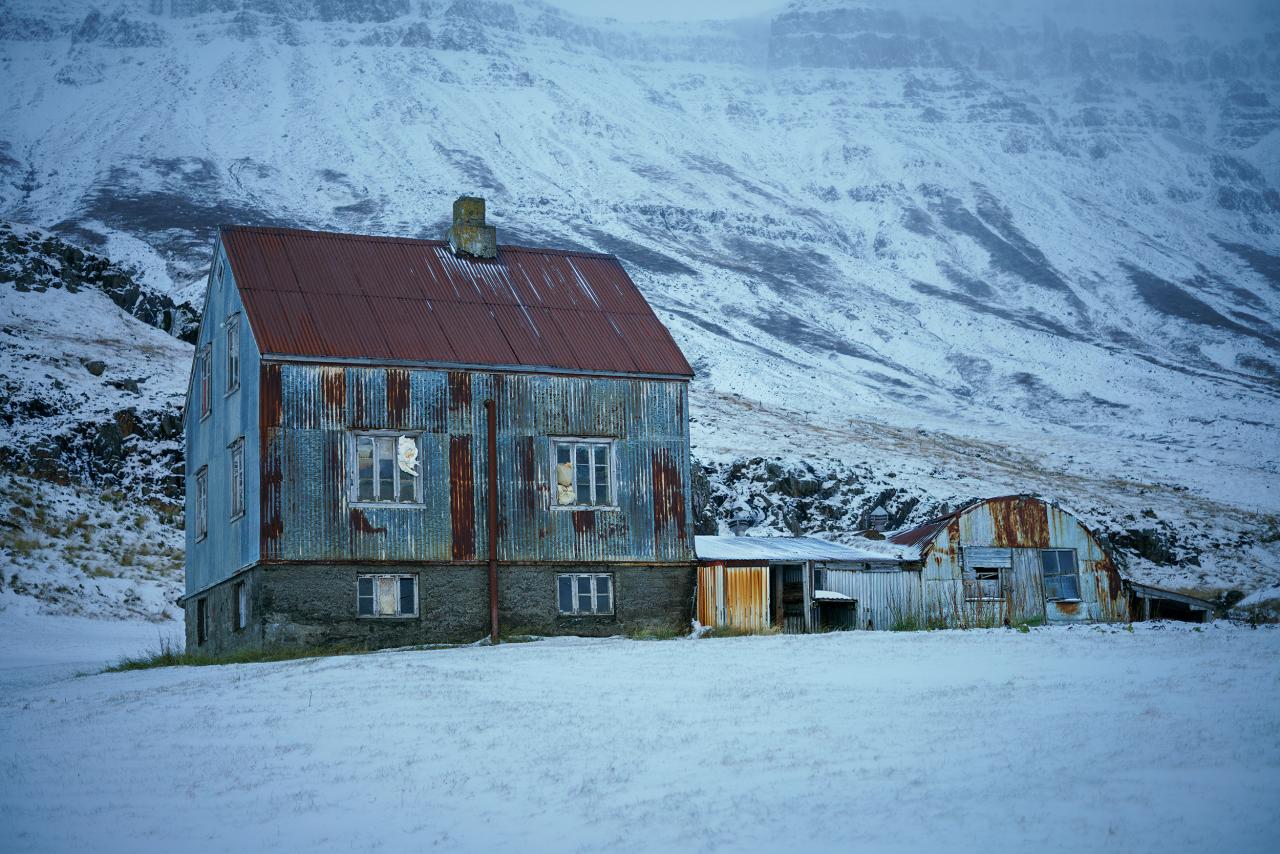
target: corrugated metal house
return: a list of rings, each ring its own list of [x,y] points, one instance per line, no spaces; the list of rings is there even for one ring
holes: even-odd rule
[[[382,645],[474,640],[501,622],[511,632],[610,634],[631,628],[679,628],[686,625],[693,590],[688,421],[689,364],[615,257],[590,253],[498,246],[480,199],[458,199],[448,242],[265,228],[224,227],[218,236],[187,406],[187,635],[191,649],[306,643]]]

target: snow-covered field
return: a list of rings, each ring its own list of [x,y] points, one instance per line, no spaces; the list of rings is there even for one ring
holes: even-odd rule
[[[885,851],[1275,850],[1280,789],[1280,628],[1151,624],[1134,626],[896,634],[871,633],[664,641],[560,639],[505,646],[394,652],[273,664],[160,670],[70,678],[50,670],[43,685],[15,667],[28,652],[8,638],[0,646],[0,819],[7,851],[483,850],[620,851],[864,850]]]

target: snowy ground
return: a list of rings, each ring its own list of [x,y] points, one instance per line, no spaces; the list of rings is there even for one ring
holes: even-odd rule
[[[37,684],[0,668],[0,818],[8,851],[481,850],[594,851],[879,850],[1273,850],[1280,795],[1280,628],[1150,626],[899,634],[873,633],[655,642],[565,639],[482,648],[395,652],[284,663],[95,675]],[[3,656],[11,665],[22,652],[6,641]]]

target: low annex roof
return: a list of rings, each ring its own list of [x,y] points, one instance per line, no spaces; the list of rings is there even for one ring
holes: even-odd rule
[[[815,537],[696,536],[695,541],[695,553],[700,561],[776,561],[895,562],[899,557],[885,551],[856,548]]]
[[[264,355],[540,369],[571,372],[692,377],[690,364],[615,256],[594,253],[500,246],[494,259],[456,255],[445,241],[255,227],[223,227],[219,232],[252,329]]]

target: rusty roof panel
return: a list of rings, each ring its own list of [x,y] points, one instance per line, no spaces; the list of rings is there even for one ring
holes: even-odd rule
[[[454,255],[443,241],[352,235],[289,229],[226,227],[220,233],[254,333],[266,354],[534,367],[616,373],[645,373],[689,376],[693,373],[686,359],[616,258],[599,254],[502,246],[495,260],[473,259]]]

